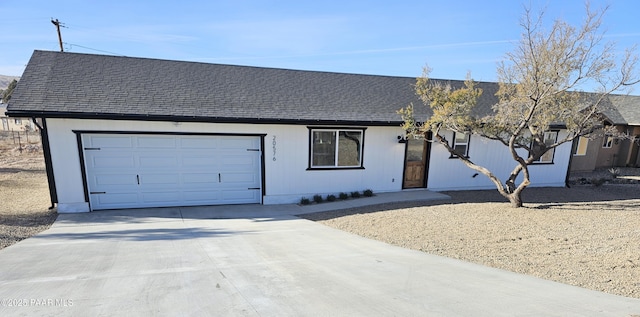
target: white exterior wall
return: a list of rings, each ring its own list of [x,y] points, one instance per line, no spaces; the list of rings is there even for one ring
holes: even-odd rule
[[[75,130],[86,131],[113,131],[185,133],[215,133],[266,134],[263,152],[265,165],[265,193],[263,204],[297,203],[302,196],[310,198],[316,194],[324,195],[369,189],[378,192],[401,191],[404,160],[404,144],[397,143],[397,136],[402,134],[400,127],[368,127],[365,131],[363,157],[364,169],[348,170],[307,170],[309,157],[309,129],[303,125],[220,124],[208,123],[181,123],[146,121],[57,119],[49,118],[47,122],[53,167],[58,197],[58,212],[89,212],[89,204],[85,201],[80,158]]]
[[[265,165],[264,174],[265,189],[264,204],[298,203],[301,197],[311,198],[316,194],[324,195],[370,189],[376,192],[390,192],[402,190],[405,145],[397,143],[397,136],[403,134],[400,127],[369,127],[365,130],[363,157],[364,169],[308,170],[309,152],[309,129],[304,125],[221,124],[209,123],[183,123],[143,121],[58,119],[47,119],[53,167],[58,197],[58,212],[86,212],[90,210],[89,203],[85,201],[80,158],[75,130],[88,131],[122,132],[211,133],[266,134],[263,152]],[[472,177],[476,172],[470,169],[457,159],[449,159],[450,155],[442,145],[434,143],[431,150],[427,188],[434,191],[480,189],[494,189],[494,185],[483,175]],[[504,181],[516,163],[510,157],[506,147],[494,141],[488,141],[473,135],[469,147],[469,156],[475,162],[492,171]],[[553,164],[530,165],[532,186],[564,186],[571,148],[571,144],[564,144],[556,149]],[[563,137],[566,132],[560,131],[558,138]]]
[[[432,147],[428,178],[428,189],[436,191],[479,189],[495,189],[495,185],[485,176],[481,174],[471,177],[477,172],[464,165],[459,159],[451,158],[449,153],[442,144],[434,143]],[[491,171],[504,182],[517,164],[511,157],[507,147],[498,142],[481,138],[477,136],[472,136],[469,145],[469,157],[475,163],[485,167]],[[571,143],[569,142],[557,147],[554,154],[553,164],[534,164],[529,166],[531,187],[564,187],[569,159],[571,152]],[[566,136],[566,130],[558,132],[558,140]],[[452,137],[452,133],[444,134],[449,141]],[[518,180],[523,180],[521,175]],[[521,155],[525,155],[524,150]]]

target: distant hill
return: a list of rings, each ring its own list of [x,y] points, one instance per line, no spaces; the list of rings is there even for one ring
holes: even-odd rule
[[[10,76],[0,75],[0,90],[6,89],[9,85],[11,81],[15,79],[19,81],[20,77],[14,76]]]

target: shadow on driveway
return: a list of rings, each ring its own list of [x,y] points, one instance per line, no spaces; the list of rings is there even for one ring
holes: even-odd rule
[[[104,231],[82,232],[52,233],[43,233],[32,237],[35,239],[57,239],[76,240],[80,239],[95,240],[103,240],[107,239],[133,241],[152,241],[175,240],[184,240],[202,238],[211,238],[225,236],[242,233],[242,234],[251,233],[250,231],[232,231],[208,228],[199,228],[164,228],[142,229],[116,230]]]

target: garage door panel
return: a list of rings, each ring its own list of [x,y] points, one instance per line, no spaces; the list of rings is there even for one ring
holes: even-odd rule
[[[91,206],[92,210],[103,209],[221,204],[260,203],[262,195],[260,137],[244,136],[127,135],[82,134],[85,158],[85,168]],[[100,149],[94,146],[100,144]]]
[[[184,173],[182,176],[182,184],[185,186],[194,185],[198,186],[202,186],[206,185],[215,186],[219,184],[219,180],[218,173]]]
[[[189,137],[188,137],[180,139],[180,144],[182,149],[214,149],[218,147],[218,139],[216,138]]]
[[[138,159],[138,166],[141,168],[155,168],[159,167],[176,168],[178,165],[178,159],[175,154],[160,154],[156,156],[140,156]]]
[[[101,206],[106,206],[107,208],[102,209],[115,208],[119,206],[128,206],[137,203],[139,199],[137,193],[110,193],[109,195],[103,194],[96,194],[94,199],[97,204]]]
[[[230,137],[220,138],[219,145],[219,149],[259,149],[259,141],[254,138],[240,137],[228,136]]]
[[[171,185],[175,188],[177,188],[179,183],[179,173],[157,173],[155,174],[144,174],[140,175],[140,186],[144,188],[155,185]]]
[[[137,142],[136,143],[138,148],[161,148],[165,149],[176,148],[176,137],[146,136],[140,136],[136,138]]]
[[[191,156],[183,154],[182,163],[183,168],[204,168],[213,169],[219,165],[212,159],[213,153],[209,156],[205,156],[199,157]]]
[[[222,199],[220,197],[221,195],[219,191],[214,192],[210,191],[195,190],[193,191],[183,191],[183,197],[184,201],[191,203],[204,204],[210,204],[213,202],[218,202]]]
[[[231,203],[231,202],[236,203],[247,203],[253,201],[258,197],[259,191],[257,190],[225,190],[221,192],[222,196],[222,200]]]
[[[250,168],[254,167],[255,162],[255,158],[246,154],[242,155],[233,154],[223,155],[221,163],[225,166],[230,168],[233,167],[241,169],[246,168]]]
[[[246,173],[238,172],[236,173],[227,173],[223,174],[221,178],[223,183],[228,184],[234,184],[236,188],[239,185],[245,185],[248,187],[255,187],[259,184],[259,180],[254,173]]]
[[[93,182],[92,183],[98,186],[107,186],[111,185],[116,186],[137,186],[136,174],[95,174],[92,178]]]
[[[155,205],[158,203],[171,203],[171,205],[177,205],[180,201],[180,192],[174,191],[169,192],[168,190],[163,192],[142,192],[141,195],[142,203],[147,204],[151,204]]]
[[[135,168],[135,160],[133,155],[129,155],[123,156],[122,155],[98,156],[91,155],[88,159],[89,164],[94,168],[115,168],[119,169],[126,168]]]
[[[89,139],[89,142],[85,142],[85,146],[92,147],[108,149],[109,148],[133,148],[133,142],[132,137],[128,136],[118,136],[95,136]]]

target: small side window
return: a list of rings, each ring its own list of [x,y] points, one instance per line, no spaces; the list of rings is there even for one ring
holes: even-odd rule
[[[577,156],[584,156],[586,155],[589,141],[589,139],[585,137],[579,137],[577,146],[576,147],[574,155]]]
[[[552,145],[557,141],[558,131],[548,131],[544,133],[544,139],[543,141],[546,146],[548,146]],[[553,163],[554,154],[555,152],[555,148],[550,150],[549,150],[542,155],[537,161],[534,162],[538,163]]]
[[[470,136],[469,134],[462,133],[458,133],[454,132],[453,138],[453,142],[452,147],[458,155],[451,155],[450,158],[458,158],[460,154],[464,156],[464,157],[468,157],[469,150]]]
[[[611,148],[613,143],[613,136],[609,135],[605,135],[603,139],[603,148]]]

